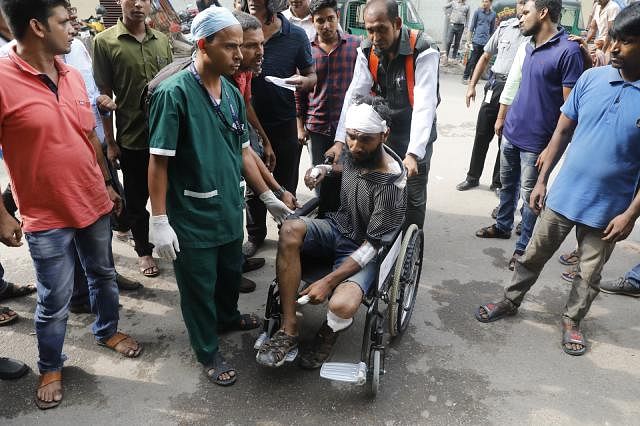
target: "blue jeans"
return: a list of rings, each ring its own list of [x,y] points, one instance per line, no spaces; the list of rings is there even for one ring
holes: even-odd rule
[[[116,282],[111,247],[111,228],[109,215],[105,215],[89,226],[81,229],[65,228],[26,233],[26,237],[36,273],[37,301],[35,316],[35,326],[38,343],[39,357],[38,365],[40,372],[56,371],[61,369],[64,361],[62,353],[68,315],[68,309],[74,285],[75,253],[76,249],[88,281],[91,307],[96,319],[92,327],[93,333],[98,341],[105,341],[117,331],[119,294]]]
[[[634,287],[639,288],[640,288],[640,264],[638,264],[628,272],[625,274],[624,278],[631,283]]]
[[[538,177],[538,171],[535,165],[539,154],[525,151],[511,144],[504,136],[502,140],[500,159],[500,179],[502,186],[500,193],[500,201],[496,224],[497,228],[504,232],[512,232],[515,212],[520,193],[524,202],[522,213],[522,232],[516,243],[516,251],[524,252],[531,236],[536,219],[535,215],[529,206],[529,199]]]

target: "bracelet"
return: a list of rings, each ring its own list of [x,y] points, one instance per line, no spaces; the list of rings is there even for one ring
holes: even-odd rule
[[[281,185],[278,189],[274,190],[273,191],[274,195],[279,199],[281,199],[286,191]]]

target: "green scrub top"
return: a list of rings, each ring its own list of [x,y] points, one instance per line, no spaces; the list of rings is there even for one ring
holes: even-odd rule
[[[243,237],[244,181],[241,174],[242,162],[242,149],[249,146],[248,131],[239,136],[227,128],[216,113],[207,94],[187,68],[167,79],[153,92],[150,109],[150,154],[170,157],[168,165],[167,215],[181,246],[193,248],[206,248],[220,246]],[[233,102],[233,107],[242,123],[247,123],[244,102],[238,90],[222,77],[222,91],[221,109],[228,123],[233,123],[229,102]]]

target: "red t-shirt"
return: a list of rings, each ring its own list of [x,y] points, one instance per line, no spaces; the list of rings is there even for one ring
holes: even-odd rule
[[[233,76],[234,80],[236,83],[238,88],[244,99],[246,105],[249,105],[251,98],[251,81],[253,77],[252,71],[238,71]]]
[[[14,194],[20,211],[24,232],[34,232],[67,227],[84,228],[112,210],[113,204],[109,198],[101,171],[97,162],[94,150],[87,136],[95,127],[95,121],[82,76],[78,71],[56,59],[56,66],[60,75],[57,86],[18,56],[12,47],[8,57],[0,59],[0,141]]]

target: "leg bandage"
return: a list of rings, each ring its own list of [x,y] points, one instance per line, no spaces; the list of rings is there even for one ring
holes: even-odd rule
[[[353,318],[345,319],[341,318],[334,314],[331,310],[327,310],[327,323],[330,328],[335,332],[343,330],[350,326],[353,321]]]

